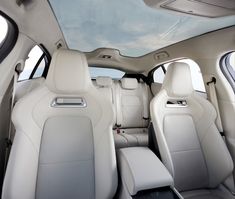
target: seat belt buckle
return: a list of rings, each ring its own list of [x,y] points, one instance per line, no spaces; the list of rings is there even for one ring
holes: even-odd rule
[[[120,134],[121,133],[120,129],[121,125],[117,124],[116,125],[117,134]]]

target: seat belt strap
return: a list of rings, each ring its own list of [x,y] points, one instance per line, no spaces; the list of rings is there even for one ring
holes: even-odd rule
[[[6,169],[9,156],[12,143],[13,139],[12,141],[12,129],[13,127],[11,119],[13,109],[15,100],[16,84],[17,84],[18,76],[19,76],[17,71],[15,71],[13,78],[12,93],[10,109],[10,118],[9,122],[8,135],[6,139],[5,138],[6,144],[5,158],[4,163],[4,172]]]
[[[223,129],[220,113],[219,109],[218,100],[216,92],[215,83],[216,85],[216,78],[214,77],[211,78],[213,79],[209,82],[207,82],[207,84],[209,87],[209,99],[211,103],[212,103],[215,108],[217,113],[216,124],[216,125],[218,129],[221,133],[222,135],[223,133]]]
[[[145,120],[149,120],[149,114],[148,103],[149,105],[148,100],[148,89],[146,84],[144,82],[142,85],[143,91],[142,95],[143,101],[143,119]]]
[[[119,83],[118,81],[115,85],[115,90],[116,98],[115,96],[116,101],[116,105],[115,103],[116,109],[116,127],[119,128],[121,127],[122,121],[121,117],[122,111],[121,103],[120,94],[121,96]]]

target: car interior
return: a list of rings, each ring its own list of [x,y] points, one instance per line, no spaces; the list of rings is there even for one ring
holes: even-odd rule
[[[235,0],[88,0],[0,0],[0,187],[1,199],[229,199],[235,199],[235,48]]]

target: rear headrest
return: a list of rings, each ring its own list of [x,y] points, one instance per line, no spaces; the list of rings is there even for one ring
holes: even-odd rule
[[[138,88],[138,82],[136,78],[122,78],[121,80],[121,84],[123,89],[133,90]]]
[[[88,67],[87,61],[85,55],[77,51],[73,50],[57,50],[53,55],[48,74],[46,80],[46,84],[49,89],[50,90],[58,94],[78,94],[86,92],[92,84],[89,72]]]
[[[103,87],[111,87],[113,82],[112,78],[110,77],[104,76],[100,76],[96,78],[96,82],[98,86]]]
[[[192,81],[191,76],[190,67],[188,64],[180,62],[174,62],[168,66],[167,72],[162,86],[162,89],[165,89],[170,97],[186,97],[190,95],[194,90],[192,85]]]

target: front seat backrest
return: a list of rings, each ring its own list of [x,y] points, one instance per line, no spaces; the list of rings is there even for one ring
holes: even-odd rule
[[[104,199],[112,198],[115,192],[117,185],[117,180],[115,152],[112,130],[113,115],[112,106],[108,100],[104,99],[93,85],[90,78],[86,59],[85,55],[76,51],[64,50],[60,50],[54,53],[47,78],[46,83],[18,102],[15,107],[13,113],[13,122],[16,129],[16,133],[7,169],[3,190],[2,199],[54,199],[77,198]]]
[[[209,101],[198,95],[196,93],[193,89],[189,65],[180,62],[169,65],[167,72],[161,91],[153,99],[150,105],[151,115],[156,135],[161,156],[163,162],[173,176],[176,187],[179,191],[184,191],[203,188],[214,188],[226,179],[233,169],[233,163],[225,144],[218,131],[215,125],[216,111]]]

